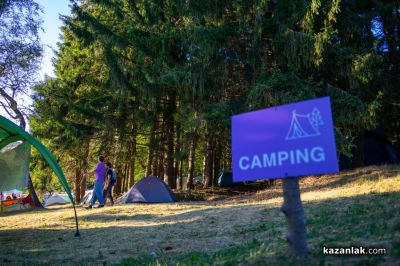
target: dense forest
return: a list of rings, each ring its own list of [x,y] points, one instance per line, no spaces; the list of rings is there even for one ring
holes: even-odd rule
[[[362,134],[366,129],[381,128],[400,152],[400,94],[397,89],[400,79],[400,2],[371,0],[364,1],[318,0],[305,1],[253,0],[206,0],[202,1],[180,0],[84,0],[72,2],[72,16],[63,17],[63,34],[58,53],[54,61],[56,77],[47,79],[34,87],[34,111],[29,120],[31,132],[46,144],[56,154],[74,189],[77,203],[82,196],[88,182],[84,173],[92,168],[99,154],[104,154],[114,165],[119,177],[115,192],[120,193],[128,190],[133,184],[144,176],[153,175],[160,177],[172,188],[182,188],[182,176],[188,177],[188,188],[193,188],[193,177],[200,175],[205,177],[204,187],[211,186],[220,170],[231,170],[230,118],[235,114],[302,100],[325,96],[331,96],[337,146],[340,155],[350,157],[356,165],[361,161]],[[34,156],[31,171],[35,187],[41,192],[57,187],[49,171],[38,156]]]

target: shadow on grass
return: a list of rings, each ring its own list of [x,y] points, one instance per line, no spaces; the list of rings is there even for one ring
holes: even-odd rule
[[[176,196],[178,202],[204,201],[214,201],[223,200],[233,196],[237,196],[244,195],[266,189],[272,186],[268,182],[264,181],[260,181],[247,184],[238,184],[227,187],[220,187],[216,186],[209,188],[197,188],[193,190],[175,190],[174,192]]]
[[[64,205],[60,205],[52,206],[48,208],[40,208],[34,207],[36,208],[31,208],[29,207],[18,210],[15,210],[3,212],[0,213],[0,217],[5,217],[14,216],[20,214],[25,214],[32,213],[30,214],[40,213],[53,212],[59,210],[66,209],[70,209],[73,214],[73,208],[71,204],[66,204]]]
[[[84,215],[81,214],[79,218],[80,221],[90,222],[91,221],[103,222],[118,221],[148,221],[152,219],[154,219],[158,217],[157,215],[149,214],[135,214],[131,215],[125,214],[103,213],[88,213]],[[71,218],[65,218],[65,220],[71,220]]]
[[[144,265],[149,264],[174,265],[179,262],[185,265],[234,265],[238,264],[265,265],[266,260],[273,265],[295,265],[300,262],[289,256],[284,236],[285,220],[278,208],[268,208],[261,204],[241,206],[215,206],[204,209],[188,211],[180,214],[160,215],[137,214],[131,215],[114,213],[104,214],[87,212],[80,220],[87,222],[96,222],[97,228],[80,227],[81,237],[74,237],[73,223],[68,223],[71,228],[49,229],[38,228],[24,229],[0,228],[0,264],[7,263],[18,265],[48,263],[52,265],[117,263],[124,259],[123,265]],[[308,239],[310,255],[305,264],[372,264],[384,262],[395,264],[400,262],[396,251],[399,246],[395,240],[400,237],[400,192],[364,195],[348,198],[340,198],[304,204],[308,220]],[[336,257],[322,255],[322,246],[338,247],[343,246],[371,246],[387,248],[387,254],[383,256]],[[111,227],[108,223],[118,219],[122,222],[131,221],[131,225],[119,225]],[[136,225],[134,221],[153,222],[152,225]],[[156,259],[148,255],[152,252],[156,255]]]

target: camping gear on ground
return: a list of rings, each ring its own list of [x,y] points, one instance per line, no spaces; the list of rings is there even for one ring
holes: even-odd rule
[[[81,205],[88,204],[90,203],[90,199],[91,199],[93,193],[93,189],[89,190],[87,190],[81,201]]]
[[[177,186],[177,189],[181,189],[181,190],[185,188],[187,188],[188,178],[187,176],[177,176],[176,182]]]
[[[24,199],[23,197],[21,202],[25,207],[28,203],[30,207],[34,207],[33,198],[32,200],[31,194],[28,194]]]
[[[61,205],[69,203],[71,203],[71,201],[68,196],[68,195],[64,193],[64,194],[53,193],[45,200],[44,205],[46,207],[53,205]]]
[[[58,178],[72,203],[74,210],[76,226],[76,236],[79,235],[76,211],[71,192],[63,172],[53,154],[39,141],[14,123],[0,115],[0,191],[16,188],[22,188],[21,181],[25,182],[29,169],[30,146],[35,147],[52,169]],[[12,176],[8,174],[12,172]]]
[[[202,176],[195,176],[193,179],[193,185],[196,187],[202,187],[204,183],[204,177]]]
[[[149,176],[144,178],[138,182],[126,193],[119,199],[119,202],[124,203],[167,203],[176,201],[175,197],[173,193],[170,189],[162,180],[157,177],[153,176]]]
[[[33,201],[31,196],[30,194],[25,197],[23,197],[12,199],[13,198],[9,199],[0,200],[0,212],[15,210],[20,210],[18,209],[29,207],[33,207]]]
[[[20,205],[21,207],[20,203],[22,199],[16,198],[18,199],[9,199],[1,200],[0,203],[0,212],[15,210],[17,210],[21,208]]]

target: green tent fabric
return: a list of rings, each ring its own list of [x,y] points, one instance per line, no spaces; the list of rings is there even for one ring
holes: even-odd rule
[[[38,151],[49,165],[56,175],[72,203],[74,210],[75,214],[76,226],[76,236],[79,235],[77,218],[76,211],[71,191],[62,170],[54,156],[42,143],[15,124],[9,120],[0,115],[0,150],[1,150],[10,144],[20,141],[24,143],[28,143],[32,146],[38,150]]]
[[[16,141],[18,142],[13,142],[4,147],[0,151],[0,191],[6,191],[14,189],[22,190],[26,187],[29,171],[30,151],[31,145],[26,141]]]
[[[63,172],[57,161],[54,156],[43,144],[12,122],[0,115],[0,149],[4,148],[4,147],[13,142],[20,140],[26,141],[36,148],[46,161],[59,179],[60,182],[71,200],[73,202],[73,198],[69,187]]]

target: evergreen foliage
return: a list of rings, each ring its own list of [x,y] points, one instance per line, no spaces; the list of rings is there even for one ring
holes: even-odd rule
[[[49,79],[36,87],[35,114],[32,118],[32,129],[39,135],[57,148],[64,163],[74,162],[74,179],[77,187],[82,181],[81,172],[86,171],[98,153],[106,154],[116,167],[119,178],[115,192],[123,192],[145,174],[161,176],[172,188],[176,187],[176,176],[189,176],[189,187],[196,175],[205,176],[205,186],[211,186],[219,171],[231,168],[230,145],[230,117],[234,114],[317,97],[330,96],[333,107],[338,153],[358,159],[357,141],[365,129],[376,127],[383,128],[400,151],[399,120],[399,95],[397,85],[399,79],[400,27],[399,5],[397,1],[320,1],[271,1],[265,0],[247,1],[117,0],[83,0],[72,4],[72,15],[64,18],[64,38],[55,62],[57,79]]]

